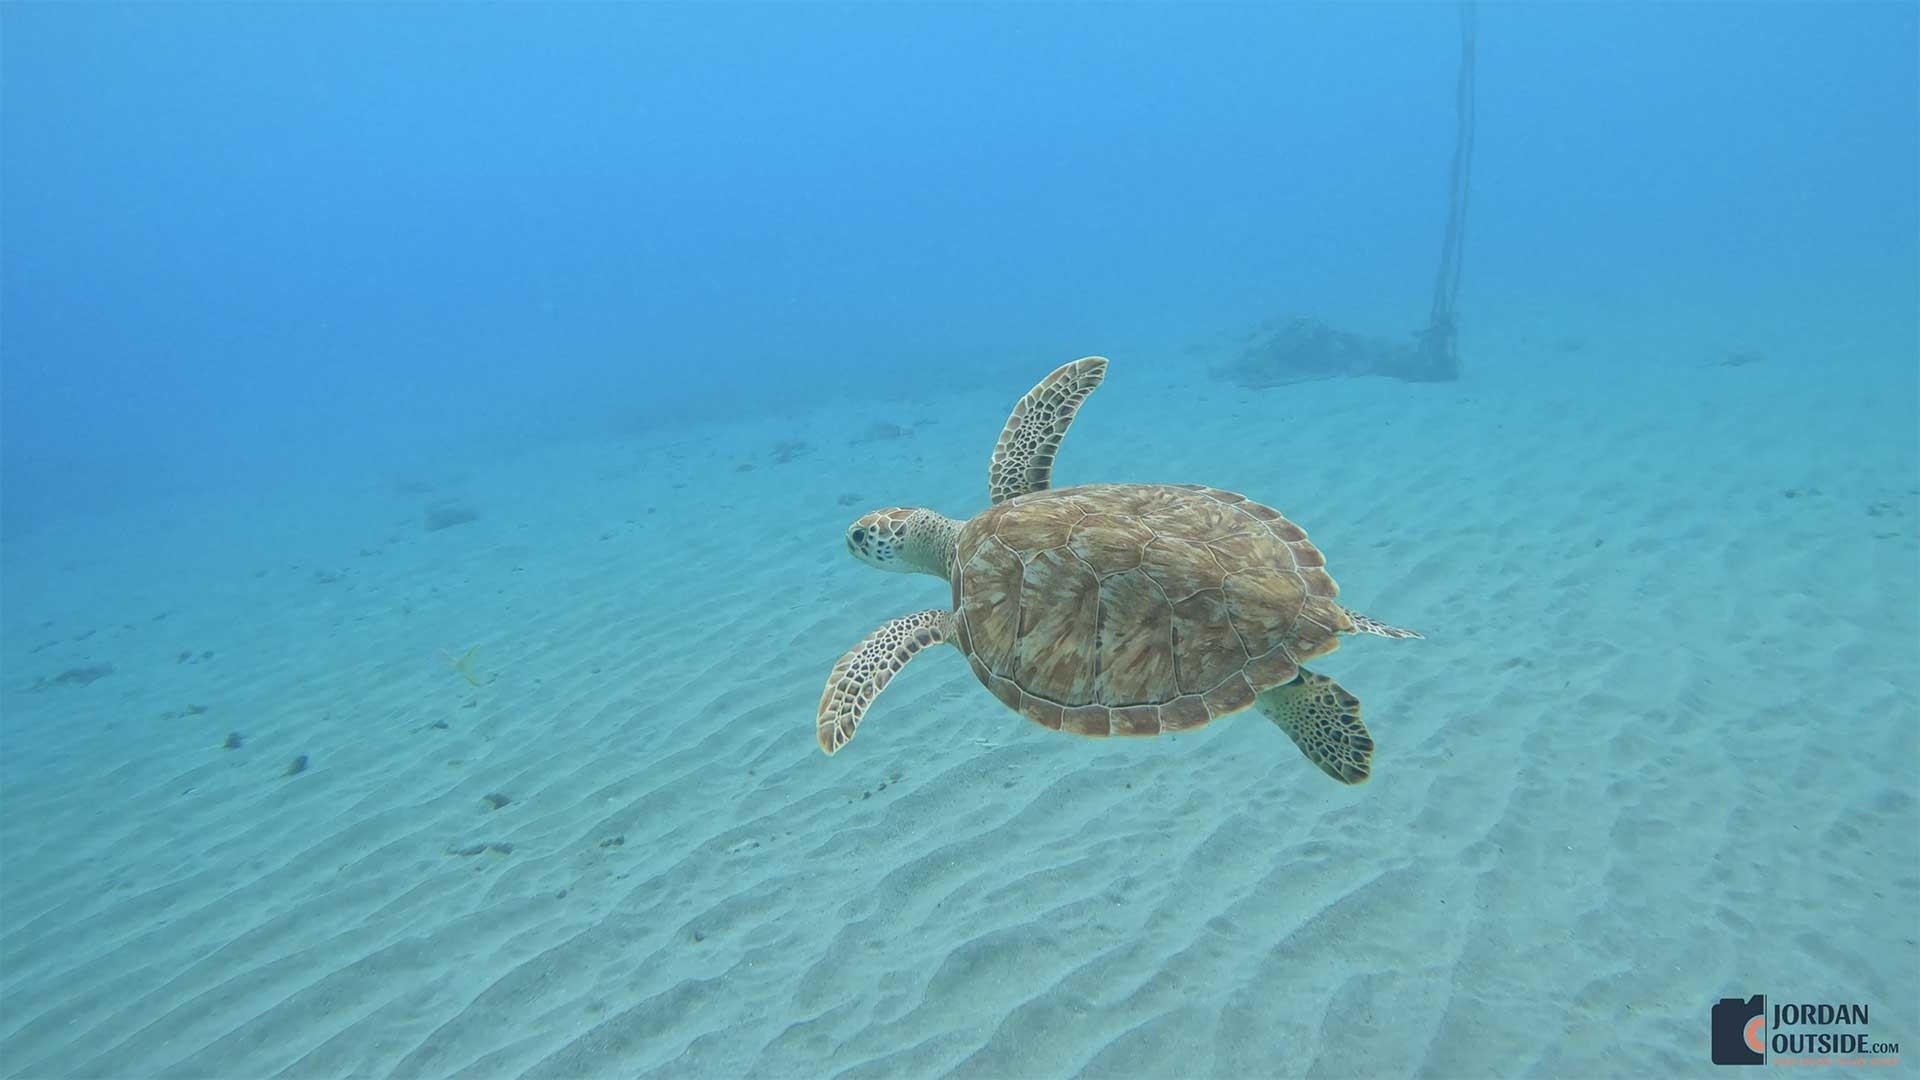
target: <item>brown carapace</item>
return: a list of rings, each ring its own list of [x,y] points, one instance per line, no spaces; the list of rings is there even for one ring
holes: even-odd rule
[[[849,741],[879,691],[913,656],[935,644],[952,644],[965,655],[976,677],[1006,706],[1048,729],[1086,736],[1147,736],[1193,729],[1253,705],[1275,722],[1320,769],[1347,784],[1367,779],[1374,747],[1353,694],[1300,665],[1335,650],[1343,634],[1421,637],[1350,611],[1337,602],[1338,588],[1306,532],[1279,512],[1236,493],[1198,485],[1106,483],[1051,489],[1051,462],[1075,413],[1106,373],[1106,360],[1091,357],[1063,366],[1020,401],[1004,429],[989,470],[991,507],[963,523],[917,508],[893,508],[864,516],[848,529],[847,544],[855,556],[884,569],[932,573],[951,581],[953,609],[924,611],[887,622],[841,658],[829,678],[816,719],[820,746],[830,754]]]

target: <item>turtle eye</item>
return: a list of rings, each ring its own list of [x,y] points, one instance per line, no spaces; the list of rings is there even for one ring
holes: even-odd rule
[[[864,528],[857,528],[852,531],[851,536],[852,541],[856,544],[864,544],[866,537]]]

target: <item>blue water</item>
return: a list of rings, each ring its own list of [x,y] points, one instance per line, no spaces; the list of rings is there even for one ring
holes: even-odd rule
[[[485,424],[528,434],[640,417],[766,408],[793,398],[917,386],[931,368],[1023,372],[1039,358],[1232,332],[1279,312],[1308,311],[1394,335],[1422,326],[1444,212],[1458,34],[1452,7],[1205,6],[633,5],[536,11],[504,6],[11,6],[6,15],[5,512],[12,533],[81,502],[109,504],[264,458],[353,455],[425,433]],[[1494,303],[1585,306],[1618,323],[1683,303],[1703,322],[1767,322],[1773,297],[1794,297],[1830,322],[1912,335],[1915,115],[1912,5],[1818,5],[1500,7],[1483,12],[1480,111],[1463,310],[1485,326]]]
[[[1821,601],[1855,585],[1894,613],[1915,611],[1920,317],[1920,6],[1913,4],[1487,5],[1477,12],[1477,126],[1459,303],[1459,381],[1257,399],[1218,374],[1258,327],[1298,315],[1399,342],[1427,324],[1454,150],[1461,11],[1454,6],[1245,4],[9,5],[0,10],[0,655],[6,749],[15,761],[65,755],[39,733],[146,708],[136,628],[211,596],[202,624],[246,640],[234,610],[274,617],[280,601],[246,583],[296,563],[300,581],[413,540],[427,504],[479,503],[490,544],[518,566],[605,527],[592,512],[631,482],[647,494],[608,515],[633,528],[660,507],[680,532],[654,531],[628,594],[724,578],[755,549],[707,509],[818,506],[806,523],[832,549],[840,520],[894,497],[883,477],[814,455],[864,437],[817,417],[866,417],[915,428],[916,483],[970,493],[992,433],[939,427],[968,393],[1009,399],[1062,360],[1110,353],[1124,428],[1085,436],[1111,460],[1234,461],[1200,449],[1227,406],[1193,406],[1185,429],[1154,430],[1167,408],[1236,400],[1235,424],[1259,423],[1273,475],[1381,509],[1339,461],[1365,459],[1372,425],[1402,421],[1379,445],[1447,474],[1476,514],[1518,452],[1499,426],[1541,419],[1540,452],[1603,467],[1626,456],[1684,469],[1687,425],[1731,418],[1697,460],[1737,461],[1733,438],[1773,462],[1766,498],[1846,500],[1814,511],[1833,533],[1796,533],[1825,579],[1700,587],[1700,605],[1742,613]],[[1891,822],[1920,827],[1912,796],[1920,655],[1909,614],[1872,652],[1822,660],[1820,638],[1770,645],[1817,669],[1875,672],[1874,713],[1909,798],[1876,804]],[[1882,892],[1836,898],[1898,956],[1913,957],[1920,848],[1878,833]],[[29,978],[0,991],[0,1075],[82,1075],[89,1058],[45,1035]],[[819,673],[859,620],[899,613],[863,605],[851,622],[781,624],[806,673],[780,708],[809,709]],[[1610,1070],[1602,1056],[1478,1057],[1457,1045],[1452,1055],[1388,1058],[1361,1069]],[[705,432],[805,415],[807,450],[769,465],[770,438],[708,456]],[[1705,1038],[1705,999],[1644,1002],[1672,1021],[1671,1042],[1635,1066],[1693,1067],[1686,1040]],[[413,582],[406,612],[491,603],[463,577],[458,552],[445,581]],[[1714,497],[1670,492],[1674,543],[1713,531]],[[1491,601],[1487,585],[1424,581],[1428,617]],[[1885,1014],[1920,1023],[1920,981],[1865,980]],[[756,1060],[760,1073],[825,1075],[848,1061],[799,1050]],[[107,640],[122,643],[112,681],[47,687],[44,680],[110,660]],[[1,938],[16,955],[50,932],[11,918],[0,893]],[[733,624],[675,601],[689,641]],[[1802,386],[1825,412],[1812,424],[1753,402],[1792,403]],[[1296,420],[1324,436],[1309,464],[1281,436]],[[368,1051],[367,1075],[445,1069]],[[1840,733],[1861,717],[1838,706],[1797,720]],[[1748,685],[1772,660],[1714,670],[1722,685]],[[1881,545],[1842,567],[1833,534]],[[577,446],[609,447],[603,471],[572,465]],[[16,788],[5,813],[18,823],[44,811]],[[1356,417],[1331,433],[1285,410]],[[1220,1059],[1292,1075],[1303,1061]],[[1438,410],[1500,403],[1469,424]],[[492,634],[528,612],[487,607]],[[1443,463],[1421,459],[1426,444],[1466,448]],[[1726,376],[1756,390],[1712,404]]]

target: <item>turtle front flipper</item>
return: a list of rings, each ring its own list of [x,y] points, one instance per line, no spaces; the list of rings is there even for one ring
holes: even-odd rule
[[[1063,364],[1027,393],[1015,406],[996,445],[990,465],[990,499],[994,506],[1020,495],[1049,488],[1054,457],[1081,404],[1102,382],[1109,364],[1105,358],[1094,356]]]
[[[952,632],[952,613],[935,608],[891,620],[868,635],[837,662],[828,678],[817,712],[817,738],[822,749],[830,755],[847,743],[853,736],[867,709],[887,683],[918,653],[931,646],[949,640]]]
[[[1368,779],[1374,743],[1362,721],[1359,700],[1328,677],[1301,669],[1296,679],[1258,694],[1255,700],[1256,707],[1286,733],[1307,758],[1333,778],[1347,784],[1358,784]]]

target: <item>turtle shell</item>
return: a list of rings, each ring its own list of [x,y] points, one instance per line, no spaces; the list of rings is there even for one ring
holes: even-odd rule
[[[1034,492],[994,506],[966,523],[957,542],[953,586],[957,642],[981,682],[1004,703],[1044,727],[1090,736],[1149,735],[1192,729],[1249,706],[1259,692],[1294,679],[1302,662],[1331,651],[1355,625],[1335,599],[1338,589],[1305,532],[1277,511],[1230,492],[1194,485],[1095,484]]]

